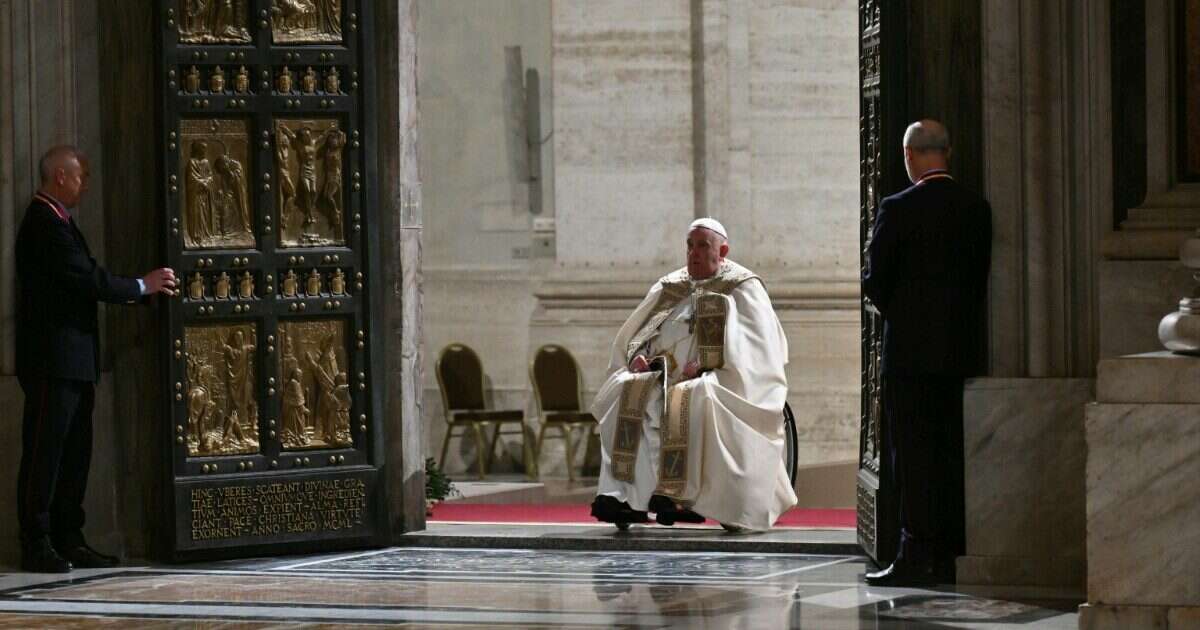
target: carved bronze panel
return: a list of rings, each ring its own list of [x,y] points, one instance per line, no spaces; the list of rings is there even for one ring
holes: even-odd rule
[[[188,326],[184,331],[186,370],[187,445],[189,456],[204,456],[257,453],[259,449],[258,422],[259,411],[256,390],[257,329],[254,323],[204,326]]]
[[[344,223],[343,163],[346,146],[346,135],[337,119],[283,119],[275,121],[275,142],[277,181],[277,206],[279,218],[281,244],[286,247],[319,247],[345,244]]]
[[[180,42],[191,44],[239,44],[252,42],[248,26],[249,0],[181,0],[181,14],[178,23]]]
[[[342,0],[273,0],[271,9],[272,17],[271,22],[273,41],[277,44],[325,43],[335,43],[343,41],[342,22]]]
[[[180,121],[181,148],[179,169],[183,183],[180,199],[185,249],[245,248],[256,245],[253,230],[253,198],[249,193],[250,143],[249,122],[238,119],[185,119]]]
[[[352,404],[345,346],[346,325],[343,320],[321,320],[287,321],[279,323],[279,372],[282,384],[282,416],[280,438],[284,450],[341,447],[352,447],[350,416]]]

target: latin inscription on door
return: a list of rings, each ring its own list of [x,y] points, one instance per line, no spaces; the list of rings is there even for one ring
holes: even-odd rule
[[[279,481],[237,486],[194,487],[190,490],[191,538],[195,542],[331,532],[360,528],[363,524],[367,505],[367,488],[363,480],[353,477],[336,477],[299,481]]]

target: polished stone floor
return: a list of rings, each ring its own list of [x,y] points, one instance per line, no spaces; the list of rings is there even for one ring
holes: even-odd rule
[[[233,629],[365,628],[392,625],[407,628],[734,628],[752,630],[776,628],[873,629],[995,628],[1064,630],[1077,628],[1076,601],[999,599],[938,589],[883,589],[864,586],[862,577],[868,565],[862,557],[741,552],[646,552],[425,548],[403,547],[361,553],[235,561],[202,565],[127,567],[111,570],[78,571],[68,577],[9,573],[0,575],[0,628]]]

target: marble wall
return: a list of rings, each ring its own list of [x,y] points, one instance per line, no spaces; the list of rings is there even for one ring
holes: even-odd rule
[[[726,102],[708,98],[705,111],[729,110],[729,187],[725,207],[710,204],[709,213],[721,217],[743,245],[741,259],[755,268],[774,270],[777,278],[795,282],[816,281],[858,284],[858,218],[859,191],[857,2],[755,0],[729,3],[729,83]],[[709,168],[710,179],[717,179],[718,164]]]
[[[417,90],[422,140],[417,149],[423,200],[422,288],[424,453],[437,456],[446,429],[434,368],[439,353],[448,343],[466,343],[480,354],[499,405],[524,408],[528,401],[529,318],[534,307],[533,284],[547,256],[532,257],[533,231],[531,197],[540,197],[540,217],[554,221],[554,168],[550,4],[542,0],[471,0],[444,2],[419,0]],[[540,76],[541,127],[532,135],[543,140],[536,159],[527,148],[526,99],[522,89],[529,69]],[[452,472],[473,461],[473,445],[455,443],[448,467]]]
[[[670,0],[648,3],[637,0],[617,0],[601,3],[584,0],[556,0],[552,3],[554,62],[553,90],[558,262],[568,267],[644,266],[652,270],[678,264],[681,226],[693,219],[693,140],[691,16],[688,0]]]
[[[424,269],[484,273],[496,268],[525,269],[529,257],[516,258],[512,249],[530,246],[532,188],[538,188],[543,201],[542,215],[553,217],[553,154],[550,142],[543,147],[542,180],[531,181],[530,151],[527,146],[525,72],[533,69],[542,77],[539,103],[545,126],[534,135],[542,139],[550,135],[550,6],[543,0],[461,0],[442,2],[434,1],[418,2],[417,32],[420,129],[431,141],[419,143],[418,151],[424,195],[424,225],[432,236],[425,241]]]

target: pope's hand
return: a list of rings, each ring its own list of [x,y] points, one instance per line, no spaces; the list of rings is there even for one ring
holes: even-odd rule
[[[691,379],[697,377],[700,371],[700,365],[698,361],[692,360],[685,365],[682,373],[685,379]]]
[[[634,373],[641,373],[647,371],[649,368],[649,362],[644,355],[638,354],[634,358],[630,363],[629,370]]]
[[[175,273],[171,268],[159,268],[150,272],[143,277],[143,281],[145,285],[147,294],[152,294],[160,292],[173,297],[176,293],[175,288],[177,284]]]

